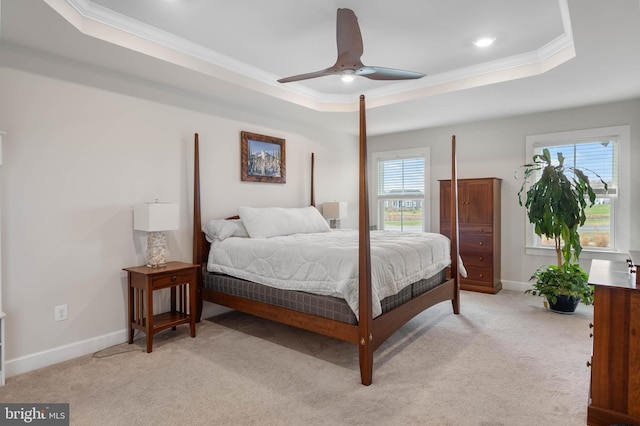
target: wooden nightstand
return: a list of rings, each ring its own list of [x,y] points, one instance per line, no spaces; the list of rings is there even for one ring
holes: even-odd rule
[[[128,309],[129,327],[128,332],[129,344],[133,343],[134,328],[146,332],[147,352],[152,352],[153,335],[170,327],[175,330],[176,325],[189,324],[191,337],[195,337],[196,290],[199,265],[180,262],[168,262],[166,266],[155,268],[143,266],[124,268],[128,273]],[[171,290],[171,310],[165,313],[153,315],[153,291],[167,288]]]

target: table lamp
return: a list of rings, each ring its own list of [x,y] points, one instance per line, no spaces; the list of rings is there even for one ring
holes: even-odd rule
[[[347,218],[347,202],[328,202],[323,204],[323,216],[329,220],[329,224],[331,229],[340,229],[340,219]]]
[[[144,231],[148,232],[147,239],[147,266],[152,267],[161,267],[166,265],[167,250],[166,237],[164,231],[174,230],[178,229],[179,219],[179,214],[178,203],[161,203],[157,201],[153,203],[138,204],[134,206],[134,230]]]

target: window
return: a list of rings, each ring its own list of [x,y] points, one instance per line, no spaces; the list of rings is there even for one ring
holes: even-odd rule
[[[427,170],[429,162],[429,148],[373,153],[374,177],[376,183],[375,202],[377,209],[377,228],[384,230],[393,230],[405,232],[422,232],[428,229],[429,223],[429,206],[426,202],[429,198],[426,190],[429,186]]]
[[[533,136],[527,136],[528,163],[535,154],[541,154],[544,148],[549,149],[552,159],[557,159],[557,153],[561,151],[565,159],[565,165],[579,168],[589,177],[597,197],[594,205],[588,209],[586,223],[579,229],[583,252],[625,252],[628,248],[628,236],[629,216],[628,212],[629,198],[629,126],[610,127]],[[553,248],[553,242],[537,236],[533,231],[533,225],[529,225],[527,231],[527,248]],[[607,192],[596,175],[600,176],[608,185]]]

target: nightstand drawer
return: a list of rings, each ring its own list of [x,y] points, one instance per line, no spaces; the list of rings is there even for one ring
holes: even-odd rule
[[[152,282],[152,288],[155,290],[178,285],[189,283],[190,285],[195,283],[195,275],[194,270],[189,270],[185,271],[177,271],[153,277]]]

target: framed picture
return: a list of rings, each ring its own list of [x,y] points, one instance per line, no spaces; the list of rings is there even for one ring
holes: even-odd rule
[[[278,138],[242,131],[241,134],[241,180],[255,182],[282,183],[286,183],[286,169],[285,140]]]

